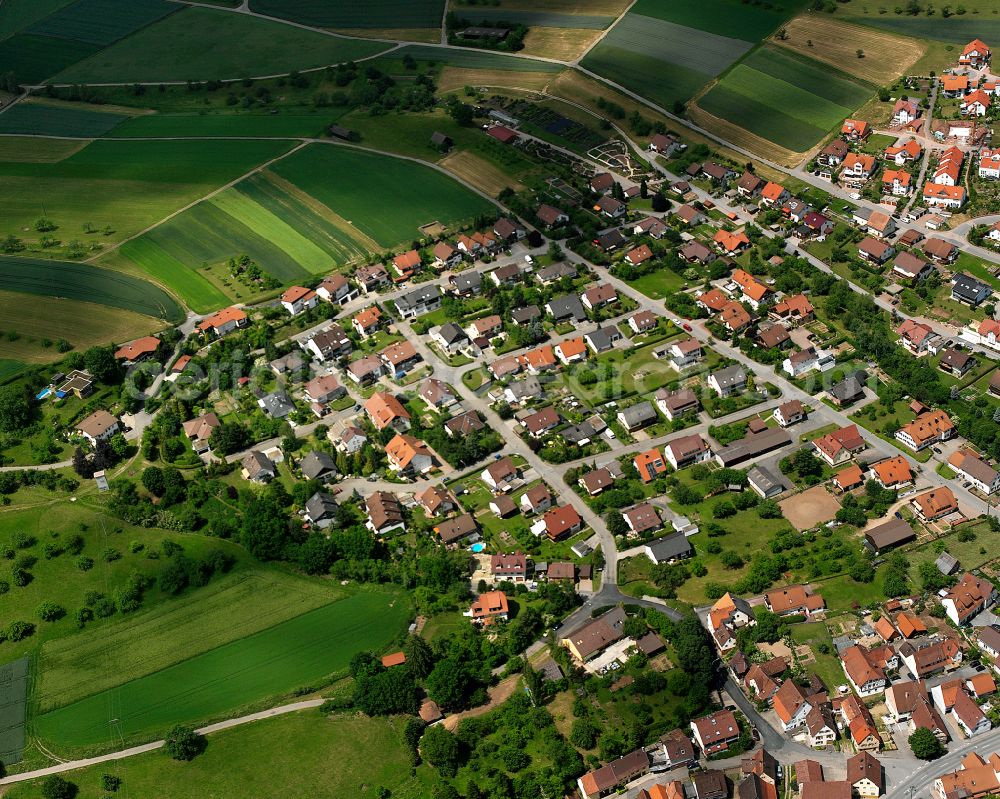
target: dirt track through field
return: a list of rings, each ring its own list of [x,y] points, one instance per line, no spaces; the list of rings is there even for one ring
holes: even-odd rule
[[[443,726],[453,732],[463,718],[476,717],[487,713],[502,704],[513,695],[520,679],[520,674],[514,674],[504,679],[488,691],[490,699],[486,704],[463,712],[454,714],[444,719]]]

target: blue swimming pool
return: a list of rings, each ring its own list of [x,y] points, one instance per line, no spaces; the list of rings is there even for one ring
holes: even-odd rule
[[[475,553],[480,553],[484,551],[486,547],[485,543],[480,542],[474,544],[470,547],[471,551]]]

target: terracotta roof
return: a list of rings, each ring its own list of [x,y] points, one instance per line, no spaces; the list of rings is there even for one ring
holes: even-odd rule
[[[376,392],[365,402],[365,409],[376,429],[382,430],[398,418],[410,420],[410,415],[403,405],[392,395],[385,392]]]
[[[160,340],[154,336],[146,336],[127,343],[123,345],[115,352],[114,357],[117,359],[124,359],[129,361],[133,361],[140,357],[155,353],[160,344]]]
[[[922,515],[928,519],[933,519],[958,511],[958,503],[950,488],[943,486],[924,493],[913,498],[912,502],[918,506]]]
[[[806,701],[802,690],[792,679],[786,679],[772,699],[774,709],[779,718],[787,725]]]
[[[904,457],[900,455],[875,464],[871,467],[882,484],[886,486],[891,486],[913,481],[913,475],[910,466]]]
[[[387,668],[405,663],[406,659],[405,654],[401,651],[400,651],[383,656],[381,660],[382,665]]]

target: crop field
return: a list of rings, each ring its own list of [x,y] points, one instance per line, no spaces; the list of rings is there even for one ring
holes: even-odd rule
[[[59,39],[22,33],[18,33],[2,42],[0,49],[0,73],[13,72],[20,83],[36,84],[86,58],[99,50],[97,46],[79,41]]]
[[[158,113],[131,117],[106,135],[111,138],[124,137],[243,137],[247,136],[272,137],[319,137],[329,124],[340,117],[342,110],[323,109],[314,111],[282,111],[278,113]],[[1,122],[6,114],[0,117]]]
[[[1000,39],[1000,18],[992,15],[988,16],[977,14],[953,15],[944,19],[939,13],[932,16],[921,16],[899,15],[892,13],[881,13],[882,6],[871,3],[862,3],[855,7],[851,7],[848,18],[852,21],[902,35],[946,42],[963,45],[969,41],[978,38],[988,42]],[[959,51],[955,51],[953,60],[957,61]],[[997,7],[993,4],[988,9],[995,12]]]
[[[286,190],[281,178],[256,174],[242,182],[194,206],[123,246],[123,255],[180,295],[193,308],[210,309],[228,301],[222,291],[195,270],[247,254],[265,270],[284,283],[295,282],[362,258],[380,246],[353,231],[347,221],[337,219],[336,214],[289,184]]]
[[[158,731],[176,723],[214,718],[250,704],[316,682],[345,669],[355,652],[383,647],[402,630],[410,619],[410,606],[398,592],[360,592],[169,667],[37,717],[32,730],[49,745],[64,750],[109,742],[109,720],[118,719],[125,739]]]
[[[124,115],[27,101],[22,101],[0,115],[0,133],[95,138],[104,135],[128,118]]]
[[[342,598],[342,592],[330,584],[252,565],[215,579],[206,586],[177,599],[171,599],[125,620],[46,642],[39,652],[38,671],[32,707],[37,714],[73,703],[90,695],[148,675],[223,645],[244,638]]]
[[[388,48],[384,43],[354,39],[337,38],[279,23],[216,9],[188,7],[153,24],[63,71],[57,77],[58,82],[81,83],[135,81],[203,80],[274,74],[324,66],[374,55]],[[239,42],[239,46],[219,47],[218,42]]]
[[[772,38],[773,45],[790,49],[802,55],[830,65],[836,69],[848,72],[851,76],[876,85],[890,84],[906,72],[919,59],[926,49],[926,45],[918,40],[850,23],[841,18],[824,14],[805,14],[787,22],[785,39]],[[862,49],[868,56],[861,59],[856,57],[856,49]]]
[[[754,134],[793,151],[802,152],[809,149],[872,94],[870,87],[830,73],[830,68],[771,47],[764,47],[739,64],[698,100],[697,104],[707,112],[744,128]]]
[[[250,6],[253,11],[317,27],[340,28],[431,28],[440,26],[446,0],[366,0],[362,3],[355,0],[251,0]]]
[[[183,310],[169,294],[151,283],[136,277],[87,264],[0,256],[0,290],[17,292],[47,297],[57,297],[119,308],[178,323],[184,316]]]
[[[67,158],[86,146],[86,141],[77,141],[41,138],[25,136],[2,136],[0,140],[0,162],[47,163],[56,163]]]
[[[698,89],[748,51],[753,46],[750,42],[705,31],[630,11],[583,60],[583,66],[668,108],[675,102],[688,100]]]
[[[167,141],[151,142],[98,140],[57,163],[0,162],[0,236],[14,233],[28,242],[35,238],[34,223],[43,214],[58,226],[53,235],[65,243],[74,239],[106,245],[118,242],[158,222],[171,213],[289,149],[291,144],[283,141]],[[87,224],[93,230],[106,232],[84,233]]]
[[[74,0],[5,0],[0,6],[0,41],[32,25],[49,14],[68,4]]]
[[[455,181],[430,168],[410,161],[364,152],[357,149],[313,144],[272,165],[271,170],[330,208],[384,248],[390,248],[418,236],[421,225],[436,221],[448,226],[472,219],[477,215],[495,213],[495,206]],[[358,191],[358,180],[364,181],[365,192]]]
[[[502,7],[508,11],[523,10],[538,10],[541,5],[547,12],[558,13],[608,16],[615,17],[622,13],[629,4],[629,0],[542,0],[541,4],[538,0],[502,0]],[[482,3],[477,6],[469,4],[466,0],[460,4],[453,3],[451,7],[455,10],[468,14],[473,12],[482,7]]]
[[[523,53],[553,58],[566,61],[571,61],[580,57],[585,53],[601,32],[596,30],[583,28],[567,28],[531,27],[525,37]]]
[[[61,39],[76,40],[103,47],[108,45],[178,10],[178,6],[166,0],[77,0],[43,18],[27,29],[29,33]]]
[[[7,764],[17,763],[21,758],[26,739],[26,727],[29,662],[27,658],[23,658],[0,666],[0,762]]]
[[[70,773],[67,777],[80,786],[80,797],[103,797],[102,775],[113,772],[125,780],[119,795],[148,799],[238,799],[281,795],[291,797],[365,797],[374,794],[373,786],[387,786],[395,799],[417,799],[431,795],[432,784],[438,779],[429,765],[421,765],[411,777],[409,757],[403,737],[405,717],[369,718],[347,713],[327,715],[311,710],[268,719],[212,734],[206,751],[189,763],[174,762],[164,751],[149,752],[118,763],[102,763]],[[42,799],[41,779],[9,786],[9,799]]]
[[[501,191],[508,187],[517,190],[524,188],[522,184],[488,161],[477,155],[467,151],[450,153],[440,162],[441,166],[451,173],[464,180],[475,185],[492,196],[498,196]]]
[[[666,2],[659,0],[639,0],[630,10],[629,15],[636,14],[654,17],[683,26],[755,43],[765,38],[806,5],[805,0],[786,0],[778,7],[765,8],[762,4],[745,3],[740,0],[673,0]]]
[[[78,350],[110,341],[119,342],[127,341],[149,333],[159,325],[145,315],[93,303],[82,304],[81,301],[48,297],[41,303],[24,294],[5,291],[0,291],[0,323],[6,333],[17,332],[18,339],[12,342],[7,334],[0,339],[0,357],[30,362],[51,362],[57,352],[51,344],[61,338],[69,342]],[[30,313],[25,312],[25,307],[30,308]]]

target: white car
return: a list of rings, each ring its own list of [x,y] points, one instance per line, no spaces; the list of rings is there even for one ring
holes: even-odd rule
[[[533,264],[533,259],[531,255],[525,255],[524,258],[525,262],[529,264]]]
[[[861,197],[860,193],[854,192],[856,193],[853,193],[849,194],[849,198],[853,200],[859,200]]]
[[[605,434],[610,440],[614,440],[616,439],[616,435],[614,431],[610,428],[605,429]]]

